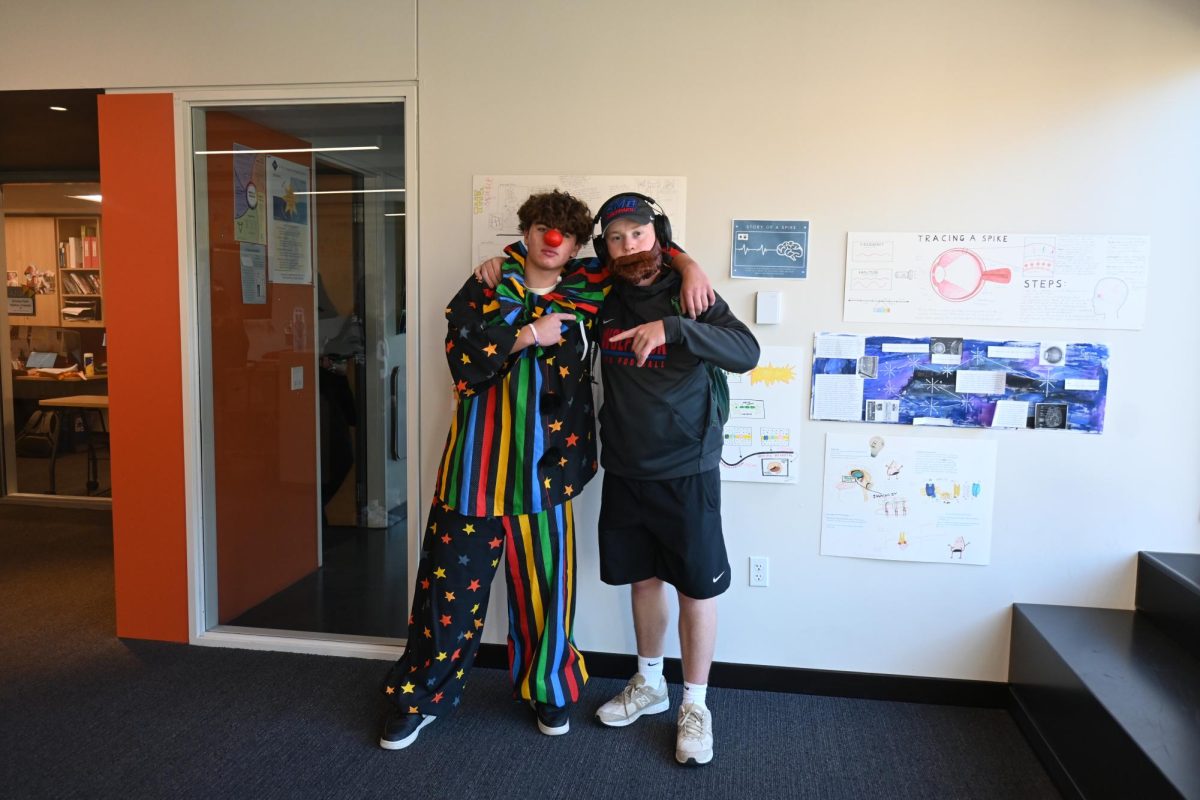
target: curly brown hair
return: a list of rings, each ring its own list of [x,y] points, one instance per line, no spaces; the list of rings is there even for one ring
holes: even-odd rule
[[[565,234],[574,234],[577,243],[584,244],[591,235],[593,227],[593,216],[587,204],[572,195],[558,190],[532,195],[517,210],[521,233],[525,233],[535,224],[543,224],[557,229]]]

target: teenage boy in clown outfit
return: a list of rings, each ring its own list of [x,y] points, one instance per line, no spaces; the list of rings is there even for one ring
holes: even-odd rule
[[[597,471],[596,448],[588,353],[598,310],[609,288],[608,275],[593,263],[572,261],[593,225],[586,203],[558,191],[531,196],[517,212],[523,239],[508,248],[495,289],[471,277],[448,304],[445,350],[457,399],[422,545],[405,652],[389,672],[382,690],[392,706],[384,721],[379,745],[388,750],[410,746],[424,727],[458,706],[481,640],[491,581],[503,558],[509,606],[509,662],[515,697],[534,706],[540,732],[555,736],[569,731],[569,713],[588,677],[584,661],[573,640],[575,589],[572,500]],[[704,284],[689,297],[707,295],[707,280],[693,261],[681,255],[692,277]]]

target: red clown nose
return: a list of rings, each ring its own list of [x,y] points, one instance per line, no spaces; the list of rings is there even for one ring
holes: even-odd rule
[[[544,242],[551,247],[556,247],[563,242],[563,235],[558,229],[549,229],[544,235]]]

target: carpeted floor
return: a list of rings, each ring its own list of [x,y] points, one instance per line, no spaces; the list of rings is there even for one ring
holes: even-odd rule
[[[62,496],[111,496],[111,481],[109,473],[109,460],[107,450],[99,449],[96,464],[98,486],[93,490],[88,489],[89,473],[88,453],[84,450],[59,453],[54,466],[55,482],[55,494]],[[46,458],[34,458],[18,457],[15,462],[17,470],[18,490],[24,493],[50,493],[50,460]]]
[[[621,687],[621,680],[593,679],[565,737],[539,735],[528,709],[510,701],[504,672],[477,669],[462,709],[426,729],[407,751],[383,752],[375,743],[384,662],[117,640],[113,633],[111,533],[105,513],[0,505],[0,795],[16,798],[524,798],[696,797],[705,798],[1057,798],[1054,788],[1006,711],[732,690],[710,690],[717,740],[716,760],[705,768],[682,769],[673,762],[673,716],[665,713],[620,730],[601,728],[586,713]]]

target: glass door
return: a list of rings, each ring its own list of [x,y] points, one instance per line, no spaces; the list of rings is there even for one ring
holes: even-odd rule
[[[363,637],[404,637],[407,625],[407,543],[405,342],[406,238],[405,110],[403,102],[322,103],[203,106],[192,109],[193,177],[203,395],[205,506],[205,625]]]

